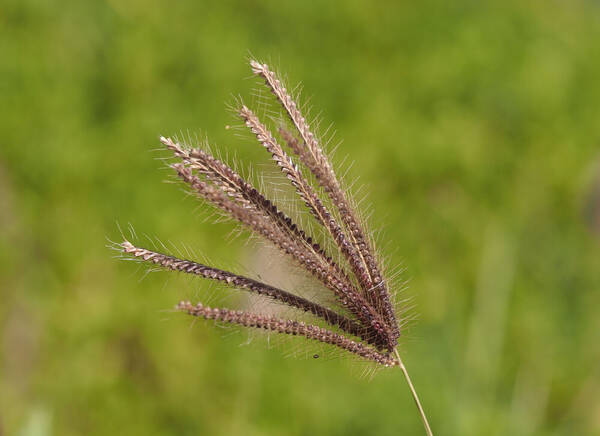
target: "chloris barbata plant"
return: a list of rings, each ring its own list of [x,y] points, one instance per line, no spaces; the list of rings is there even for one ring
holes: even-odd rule
[[[245,276],[137,246],[126,240],[120,244],[120,249],[126,254],[146,263],[215,281],[229,287],[265,297],[292,309],[291,313],[308,313],[321,322],[313,324],[297,319],[223,308],[209,307],[201,303],[181,302],[175,308],[192,316],[254,329],[260,329],[283,335],[293,335],[324,343],[385,367],[399,367],[405,376],[428,435],[431,430],[398,350],[400,327],[388,286],[372,241],[347,192],[342,186],[328,158],[294,99],[267,65],[253,60],[249,63],[254,74],[261,77],[280,104],[289,120],[279,123],[276,136],[251,109],[241,104],[236,109],[238,115],[249,130],[270,155],[316,223],[321,235],[326,235],[335,253],[329,252],[325,244],[317,242],[319,238],[290,217],[273,201],[227,164],[201,148],[190,148],[170,138],[160,137],[161,142],[178,161],[169,165],[194,194],[275,247],[289,259],[319,282],[323,291],[334,297],[315,301]]]

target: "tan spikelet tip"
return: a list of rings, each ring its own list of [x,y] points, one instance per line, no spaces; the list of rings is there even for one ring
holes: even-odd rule
[[[131,253],[136,250],[135,246],[128,241],[126,240],[121,243],[121,247],[122,247],[125,253]]]
[[[251,60],[250,63],[252,70],[254,74],[260,74],[264,73],[265,69],[267,66],[263,64],[262,64],[255,60]]]

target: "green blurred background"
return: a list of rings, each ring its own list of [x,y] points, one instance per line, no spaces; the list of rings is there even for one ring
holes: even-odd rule
[[[399,370],[380,371],[372,380],[362,378],[347,359],[293,359],[260,343],[244,346],[244,332],[232,333],[165,312],[182,298],[203,298],[204,282],[172,280],[164,273],[144,275],[134,264],[115,260],[106,243],[120,238],[117,223],[206,254],[218,265],[233,268],[251,263],[252,251],[243,238],[224,243],[232,226],[201,221],[196,204],[171,183],[157,152],[159,134],[198,133],[241,161],[268,162],[263,149],[223,127],[236,122],[225,106],[238,94],[250,101],[256,82],[246,62],[250,52],[287,74],[291,85],[303,81],[304,95],[345,140],[338,154],[356,162],[349,174],[365,183],[374,212],[371,223],[385,230],[380,239],[390,265],[403,265],[418,317],[400,347],[437,435],[547,435],[600,434],[600,305],[598,263],[600,251],[600,4],[594,1],[420,2],[221,2],[4,0],[0,5],[0,339],[0,434],[15,435],[367,435],[422,434],[421,424]]]

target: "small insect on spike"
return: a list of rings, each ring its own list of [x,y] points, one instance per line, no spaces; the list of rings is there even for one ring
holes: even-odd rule
[[[175,309],[191,316],[286,335],[296,336],[330,346],[385,367],[400,367],[409,387],[428,435],[432,433],[423,409],[398,350],[398,340],[405,317],[399,322],[394,310],[388,286],[368,231],[347,191],[342,186],[319,140],[302,114],[299,106],[275,73],[265,64],[251,60],[252,72],[262,78],[288,115],[293,131],[281,125],[277,130],[285,149],[280,144],[270,128],[263,124],[251,109],[241,103],[238,114],[293,187],[300,205],[304,205],[316,220],[313,224],[320,230],[316,235],[312,233],[313,228],[294,221],[273,201],[222,160],[215,157],[205,148],[189,148],[168,137],[160,137],[160,141],[178,161],[169,165],[198,198],[221,212],[223,216],[241,223],[246,231],[274,246],[320,285],[315,290],[323,294],[311,299],[232,272],[136,246],[127,240],[117,245],[124,254],[148,265],[204,278],[247,293],[251,298],[258,295],[290,308],[290,318],[281,318],[263,314],[223,308],[213,308],[185,301],[179,303]],[[323,325],[313,325],[294,318],[294,314],[299,317],[307,313]]]

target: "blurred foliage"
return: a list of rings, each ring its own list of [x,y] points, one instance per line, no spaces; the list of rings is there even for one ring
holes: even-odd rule
[[[600,220],[600,6],[596,1],[418,2],[221,2],[4,0],[0,6],[0,290],[0,411],[0,433],[25,435],[134,434],[157,435],[376,435],[421,434],[422,428],[400,372],[382,371],[371,380],[358,377],[346,359],[293,360],[260,344],[243,347],[244,334],[225,335],[222,330],[163,312],[182,298],[202,297],[204,284],[194,280],[177,287],[160,273],[143,279],[134,264],[114,260],[105,239],[120,239],[117,222],[208,255],[220,265],[248,264],[249,248],[242,241],[224,242],[230,227],[202,222],[176,185],[162,183],[167,177],[156,151],[158,134],[198,133],[242,161],[267,162],[265,150],[223,128],[233,121],[225,106],[233,94],[249,97],[256,84],[245,61],[250,53],[284,71],[292,85],[301,80],[312,104],[345,140],[337,153],[358,163],[349,172],[367,185],[374,225],[385,229],[379,240],[390,265],[404,265],[419,319],[408,332],[401,348],[435,430],[442,435],[544,435],[600,434],[600,277],[598,268]]]

